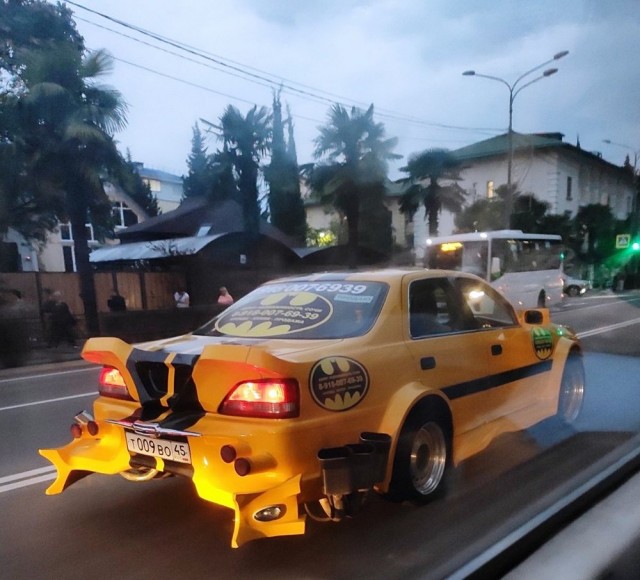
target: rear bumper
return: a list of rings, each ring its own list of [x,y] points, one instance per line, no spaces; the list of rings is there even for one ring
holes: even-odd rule
[[[206,435],[217,420],[205,417],[191,428],[203,436],[188,438],[192,463],[186,464],[166,461],[159,457],[133,454],[128,451],[123,427],[97,419],[98,433],[92,436],[84,428],[80,437],[57,449],[43,449],[39,452],[54,465],[57,471],[57,478],[45,492],[49,495],[58,494],[83,477],[92,473],[111,475],[127,471],[134,467],[146,466],[163,472],[190,476],[200,498],[235,511],[232,547],[238,547],[249,540],[265,537],[304,534],[305,520],[299,514],[301,472],[294,473],[289,465],[275,457],[286,457],[277,451],[286,443],[270,429],[252,441],[263,443],[253,446],[238,434],[221,436]],[[217,432],[230,432],[218,426]],[[270,444],[274,452],[270,453],[266,451]],[[221,452],[224,446],[227,454]],[[97,403],[96,412],[101,407]]]

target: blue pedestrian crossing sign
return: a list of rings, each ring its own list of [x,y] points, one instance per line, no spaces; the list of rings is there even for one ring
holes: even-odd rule
[[[631,242],[631,234],[620,234],[616,236],[616,249],[629,249]]]

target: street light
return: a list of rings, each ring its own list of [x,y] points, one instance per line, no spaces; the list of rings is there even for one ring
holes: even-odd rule
[[[503,219],[505,227],[509,228],[510,224],[510,219],[513,209],[512,175],[513,157],[514,150],[513,143],[513,104],[516,97],[522,90],[534,83],[558,72],[558,68],[550,68],[545,70],[538,76],[519,86],[519,83],[529,75],[558,60],[565,56],[570,52],[565,50],[557,53],[550,59],[521,74],[512,84],[500,77],[478,73],[474,70],[468,70],[462,73],[465,76],[473,76],[496,81],[505,85],[509,91],[509,114],[508,137],[507,192]]]
[[[634,153],[634,163],[633,161],[634,176],[635,176],[637,169],[638,153],[639,151],[628,145],[622,143],[618,143],[613,141],[609,139],[603,139],[603,143],[604,143],[624,148]]]

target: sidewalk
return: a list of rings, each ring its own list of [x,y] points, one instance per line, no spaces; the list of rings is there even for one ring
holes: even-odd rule
[[[82,358],[80,354],[85,341],[79,339],[77,347],[72,347],[68,345],[63,345],[56,347],[48,347],[40,345],[33,346],[26,355],[21,365],[16,367],[4,368],[0,367],[0,378],[9,378],[21,375],[32,367],[39,366],[48,366],[55,367],[64,363],[66,367],[70,363],[77,363],[78,365],[91,364],[85,362]]]

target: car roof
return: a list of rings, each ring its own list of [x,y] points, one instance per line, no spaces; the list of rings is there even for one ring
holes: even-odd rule
[[[390,283],[396,283],[406,277],[414,278],[423,277],[461,277],[477,279],[479,277],[466,273],[452,270],[428,269],[416,267],[373,269],[362,270],[334,271],[322,272],[283,278],[272,280],[268,283],[295,282],[316,282],[325,280],[328,281],[376,281]]]

